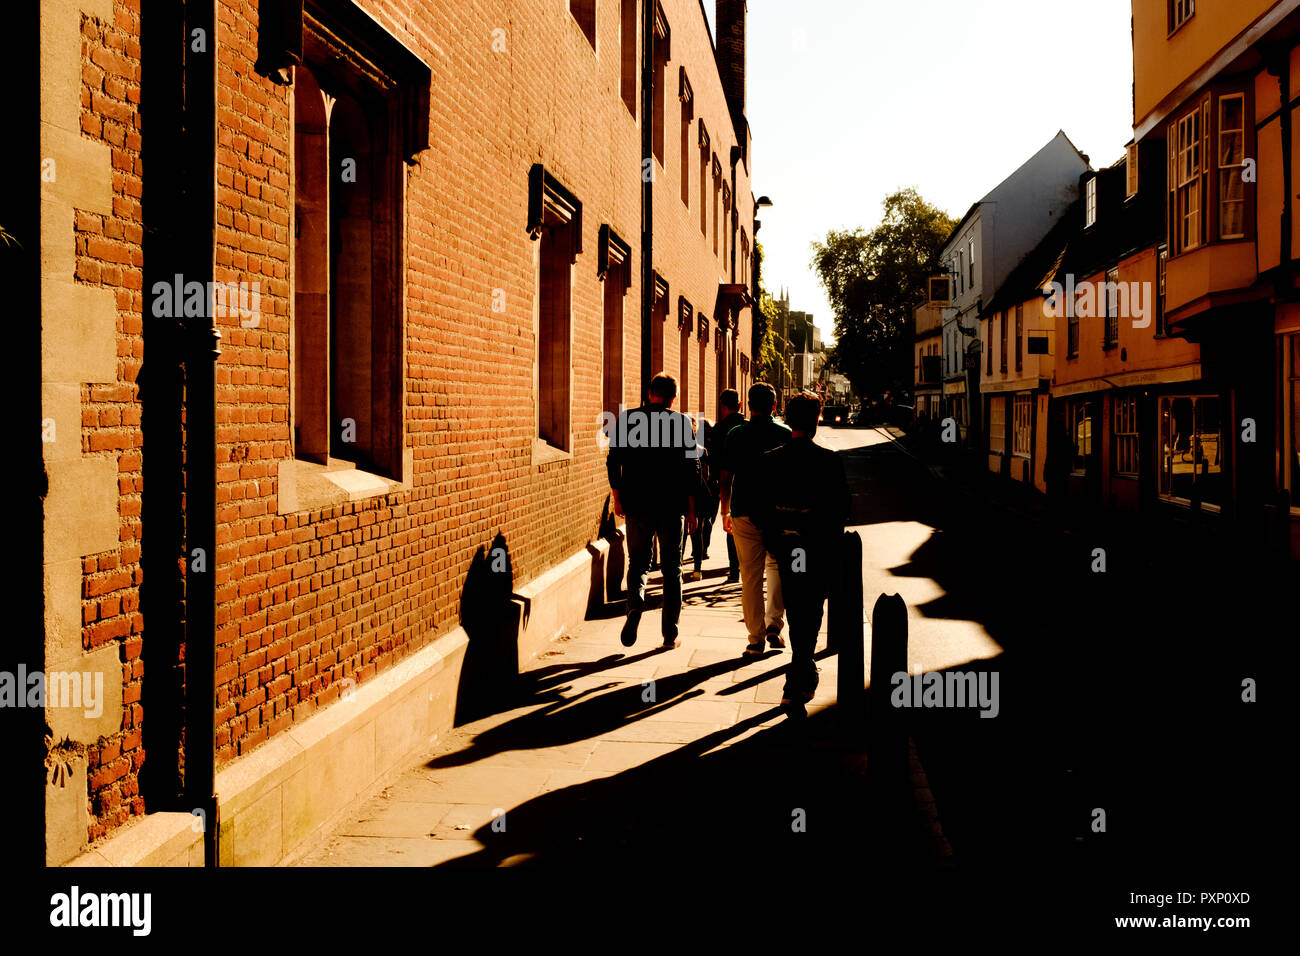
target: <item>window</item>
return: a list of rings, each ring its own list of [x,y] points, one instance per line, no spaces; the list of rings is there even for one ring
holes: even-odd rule
[[[722,188],[722,223],[720,244],[721,248],[721,255],[724,271],[728,262],[728,244],[730,231],[731,213],[731,206],[730,185],[724,181]]]
[[[698,312],[696,318],[698,333],[698,370],[699,392],[698,405],[700,416],[703,417],[706,413],[706,398],[708,394],[707,383],[707,347],[709,340],[709,322],[708,317]]]
[[[1105,326],[1103,347],[1108,349],[1115,347],[1118,343],[1119,313],[1119,272],[1117,266],[1106,272],[1104,289],[1105,295]]]
[[[1195,0],[1168,0],[1168,32],[1172,33],[1179,28],[1195,14]]]
[[[995,454],[1005,454],[1006,412],[1006,395],[990,396],[989,403],[989,452]]]
[[[1216,396],[1170,396],[1160,398],[1160,437],[1162,456],[1159,480],[1159,492],[1162,497],[1181,502],[1199,501],[1214,508],[1221,504],[1223,491],[1222,430],[1220,419],[1220,399]]]
[[[679,300],[679,325],[680,347],[679,363],[680,397],[680,408],[684,413],[690,410],[690,393],[689,389],[690,371],[690,345],[693,317],[693,309],[690,303],[683,298]]]
[[[653,49],[654,53],[652,99],[653,114],[652,121],[652,148],[654,156],[661,166],[665,163],[666,66],[669,59],[669,51],[666,22],[662,18],[662,11],[657,9],[656,14]]]
[[[635,119],[637,112],[638,88],[638,0],[622,0],[620,33],[621,45],[621,95],[626,107]]]
[[[1097,215],[1097,179],[1095,176],[1088,179],[1085,184],[1085,227],[1089,227],[1096,223]]]
[[[1074,358],[1078,356],[1080,332],[1079,327],[1078,302],[1076,301],[1074,308],[1069,310],[1067,318],[1067,358]]]
[[[386,477],[401,479],[404,440],[402,434],[402,185],[400,97],[347,65],[341,49],[304,29],[303,63],[294,69],[294,178],[293,425],[295,457],[325,465],[337,458]]]
[[[569,10],[588,41],[595,50],[596,44],[596,0],[569,0]]]
[[[965,291],[965,275],[963,267],[963,262],[962,253],[959,252],[956,259],[959,288],[959,294]]]
[[[708,237],[708,179],[710,148],[709,136],[705,127],[703,117],[698,123],[699,129],[700,162],[699,191],[700,228],[702,235]]]
[[[1131,143],[1126,146],[1125,164],[1126,176],[1126,199],[1132,199],[1139,191],[1139,149],[1137,143]]]
[[[714,392],[701,397],[706,400],[701,401],[701,417],[708,415],[708,406],[712,403],[707,400],[706,396],[711,397],[716,403],[716,393],[728,386],[728,364],[730,329],[720,323],[714,331],[715,370]]]
[[[1168,255],[1168,247],[1162,243],[1157,250],[1157,286],[1155,326],[1155,335],[1160,336],[1165,335],[1165,280]]]
[[[529,233],[532,238],[540,241],[538,285],[536,374],[537,378],[538,438],[552,447],[566,452],[571,450],[570,427],[572,268],[581,249],[581,203],[538,164],[533,166],[530,175],[529,206]]]
[[[624,305],[626,293],[630,285],[630,246],[622,240],[607,225],[601,227],[599,259],[599,272],[604,282],[603,371],[603,389],[604,409],[618,415],[624,400]]]
[[[742,226],[740,233],[740,283],[748,287],[750,283],[750,259],[751,255],[748,238],[745,230]]]
[[[720,165],[715,154],[712,159],[713,189],[713,214],[712,218],[713,234],[713,251],[715,256],[719,254],[721,190],[721,178]]]
[[[1290,343],[1289,398],[1290,424],[1289,432],[1290,440],[1288,478],[1288,487],[1291,493],[1291,506],[1293,511],[1300,510],[1300,333],[1288,336]]]
[[[1219,212],[1219,237],[1224,240],[1245,237],[1245,212],[1243,171],[1244,161],[1244,95],[1239,93],[1220,97],[1218,122]]]
[[[969,286],[973,289],[976,283],[975,274],[976,263],[975,248],[975,242],[972,237],[968,242],[969,278]]]
[[[1134,393],[1116,394],[1113,404],[1114,471],[1118,475],[1136,477],[1138,473],[1139,457],[1138,399]]]
[[[1171,221],[1172,243],[1175,253],[1180,254],[1201,245],[1201,198],[1202,194],[1201,135],[1201,123],[1202,109],[1198,107],[1177,121],[1175,138],[1171,141],[1174,163],[1174,175],[1171,180],[1174,193]]]
[[[1016,325],[1015,340],[1015,367],[1017,372],[1023,371],[1023,304],[1017,304],[1015,321]]]
[[[1093,440],[1094,402],[1086,399],[1074,399],[1069,406],[1070,426],[1075,448],[1072,471],[1076,474],[1086,474],[1089,461],[1093,454]]]
[[[991,316],[986,322],[985,326],[984,345],[986,356],[986,375],[991,377],[993,372],[993,324],[994,320]]]
[[[656,272],[654,276],[654,302],[652,311],[651,348],[650,356],[652,375],[666,369],[664,351],[667,319],[669,312],[669,286],[666,280]]]
[[[1000,314],[1000,372],[1005,375],[1008,370],[1008,317],[1005,309]]]
[[[680,172],[680,192],[682,203],[689,208],[690,190],[690,133],[694,115],[693,92],[683,66],[680,75],[680,91],[679,95],[681,115]]]
[[[1019,457],[1030,457],[1032,450],[1032,438],[1033,398],[1031,394],[1023,393],[1014,396],[1013,403],[1013,454]]]

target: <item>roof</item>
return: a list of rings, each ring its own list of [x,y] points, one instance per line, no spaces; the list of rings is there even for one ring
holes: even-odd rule
[[[1041,295],[1042,289],[1059,276],[1064,268],[1070,246],[1081,225],[1082,200],[1075,200],[1040,242],[1008,276],[979,314],[984,317]]]
[[[991,197],[1005,186],[1040,155],[1059,139],[1064,141],[1083,162],[1085,166],[1091,168],[1090,158],[1079,151],[1063,130],[1059,130],[1053,137],[1031,156],[1026,159],[1000,182],[986,193],[980,200],[974,203],[945,239],[941,248],[946,248],[963,229],[982,204],[991,201]]]

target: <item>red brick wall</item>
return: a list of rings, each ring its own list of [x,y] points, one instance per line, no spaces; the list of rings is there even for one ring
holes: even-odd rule
[[[560,0],[361,4],[432,67],[430,145],[405,172],[405,444],[415,455],[412,490],[287,516],[277,513],[279,463],[293,456],[290,420],[292,94],[254,72],[258,38],[256,3],[230,1],[218,7],[218,115],[216,281],[260,283],[260,322],[244,329],[237,314],[219,318],[223,351],[217,370],[218,506],[218,757],[226,763],[338,697],[342,677],[362,682],[459,624],[461,589],[474,553],[504,535],[518,587],[574,554],[596,536],[607,491],[597,431],[601,402],[603,288],[596,276],[598,230],[606,222],[632,246],[632,281],[624,303],[625,398],[632,404],[640,394],[640,130],[620,98],[619,2],[598,0],[596,52]],[[78,278],[118,289],[120,381],[83,393],[85,450],[118,458],[123,546],[86,561],[84,612],[88,645],[122,642],[127,707],[123,730],[91,755],[92,840],[143,810],[135,775],[140,765],[140,414],[134,382],[142,355],[138,0],[120,0],[114,25],[85,23],[84,131],[113,146],[114,216],[77,216]],[[692,129],[691,205],[681,204],[677,79],[683,62],[727,180],[733,135],[702,11],[695,0],[666,0],[674,56],[668,67],[667,170],[657,169],[655,266],[672,285],[664,365],[678,369],[677,295],[684,295],[715,324],[716,288],[731,272],[698,229],[697,133]],[[529,168],[539,161],[583,202],[583,247],[573,278],[573,449],[568,460],[534,464],[533,320],[538,247],[526,233]],[[743,164],[737,189],[741,223],[752,233],[751,193]],[[709,415],[713,415],[717,389],[712,341],[708,344]],[[697,396],[698,338],[692,334],[691,393]],[[737,336],[746,355],[750,336],[747,310]],[[505,30],[506,52],[493,51],[493,30]],[[505,290],[505,312],[491,310],[496,289]]]
[[[123,721],[121,730],[90,747],[87,755],[91,824],[88,836],[92,841],[144,809],[137,776],[145,755],[141,745],[142,637],[143,623],[140,611],[141,557],[141,413],[136,383],[142,360],[141,150],[139,0],[119,0],[111,23],[85,17],[82,23],[81,129],[84,136],[111,147],[112,214],[104,215],[75,211],[75,280],[89,286],[114,290],[118,312],[117,338],[118,370],[116,383],[82,386],[80,438],[83,456],[113,458],[118,472],[120,544],[115,550],[88,556],[83,560],[83,643],[87,650],[118,643],[122,659]],[[114,693],[106,677],[105,693]]]

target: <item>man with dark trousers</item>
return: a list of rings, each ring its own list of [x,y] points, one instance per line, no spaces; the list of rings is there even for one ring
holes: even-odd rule
[[[787,646],[781,634],[784,621],[781,584],[774,560],[765,549],[760,528],[753,520],[754,505],[764,484],[769,480],[758,461],[763,453],[786,443],[790,437],[790,429],[772,418],[776,394],[770,384],[759,382],[750,387],[748,395],[750,419],[731,430],[724,446],[720,490],[720,505],[726,533],[734,534],[740,567],[742,611],[748,634],[748,643],[742,654],[749,659],[761,658],[770,644],[774,649]]]
[[[682,599],[681,544],[684,520],[686,532],[696,531],[696,496],[700,483],[699,456],[703,453],[690,418],[670,409],[677,393],[677,382],[671,375],[661,372],[650,381],[647,404],[623,412],[616,422],[606,463],[615,516],[626,517],[626,541],[628,553],[627,618],[620,637],[624,646],[633,646],[644,607],[645,582],[650,560],[651,542],[657,539],[663,583],[662,635],[664,648],[676,647]]]
[[[786,421],[792,433],[789,443],[759,456],[759,470],[764,478],[753,516],[763,533],[764,545],[776,561],[789,627],[792,658],[787,670],[781,705],[791,717],[803,717],[819,683],[814,654],[832,575],[837,573],[841,538],[850,513],[850,501],[844,466],[838,454],[813,442],[822,406],[817,396],[805,392],[787,401]]]
[[[720,420],[707,431],[706,439],[707,485],[709,491],[716,499],[721,497],[721,479],[726,441],[729,434],[734,428],[745,421],[740,411],[739,393],[733,389],[727,389],[720,393],[718,401]],[[735,583],[740,581],[740,564],[733,534],[729,531],[726,535],[728,562],[727,583]]]

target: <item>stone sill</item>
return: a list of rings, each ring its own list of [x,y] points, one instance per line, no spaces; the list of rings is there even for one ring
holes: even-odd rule
[[[556,447],[540,439],[535,439],[533,445],[531,459],[533,465],[538,466],[561,461],[570,461],[572,457],[571,453]]]
[[[406,448],[403,455],[402,480],[398,481],[360,469],[350,461],[332,458],[325,464],[294,459],[279,462],[278,479],[277,514],[284,514],[321,509],[348,502],[389,495],[412,489],[413,482],[413,449]]]

